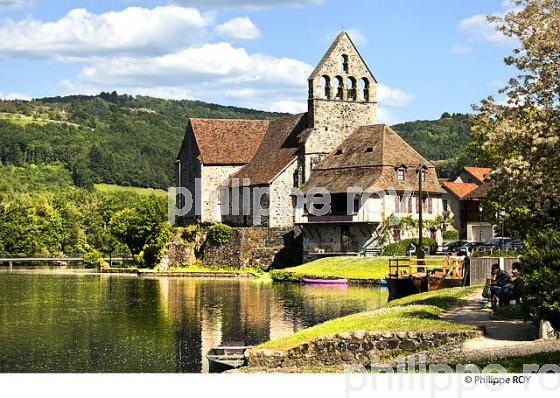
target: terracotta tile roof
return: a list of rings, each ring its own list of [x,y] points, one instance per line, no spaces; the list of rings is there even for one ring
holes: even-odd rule
[[[495,185],[491,182],[485,182],[477,188],[469,193],[469,194],[465,196],[465,199],[473,200],[477,200],[488,197],[489,192],[494,186]]]
[[[203,164],[223,165],[227,164],[236,165],[240,165],[248,163],[255,153],[262,139],[266,132],[270,122],[266,120],[215,119],[190,118],[189,123],[200,151]]]
[[[303,185],[302,190],[306,192],[313,188],[324,187],[332,193],[345,193],[348,187],[358,187],[364,190],[372,191],[393,189],[400,191],[409,190],[416,191],[418,187],[417,179],[415,170],[420,164],[427,168],[427,179],[423,186],[426,192],[439,193],[444,192],[439,184],[434,166],[422,157],[395,132],[388,125],[372,125],[359,128],[346,139],[339,147],[325,158],[312,172],[309,180]],[[407,175],[402,183],[397,181],[397,168],[401,166],[405,166]]]
[[[460,199],[464,198],[467,195],[478,188],[478,185],[474,183],[462,183],[456,182],[446,181],[443,183],[443,187]]]
[[[493,170],[490,168],[474,167],[470,167],[466,166],[465,165],[464,170],[470,174],[481,183],[484,182],[485,176]]]
[[[293,161],[297,157],[300,146],[309,132],[308,125],[307,113],[302,114],[292,115],[270,121],[268,129],[251,161],[231,177],[233,179],[241,179],[248,178],[250,181],[250,185],[267,185],[273,180],[275,176]]]

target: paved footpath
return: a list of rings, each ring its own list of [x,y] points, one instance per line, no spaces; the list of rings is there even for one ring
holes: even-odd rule
[[[473,361],[484,359],[515,357],[550,351],[560,351],[560,340],[538,340],[538,328],[531,323],[520,320],[503,320],[491,319],[492,311],[483,307],[480,291],[463,299],[464,303],[444,314],[443,319],[450,321],[485,328],[485,337],[468,340],[454,353],[460,360]]]

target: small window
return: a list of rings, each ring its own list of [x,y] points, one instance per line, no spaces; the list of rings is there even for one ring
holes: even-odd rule
[[[340,149],[337,149],[335,153],[335,155],[340,155],[344,152]]]
[[[349,71],[348,64],[348,57],[346,54],[342,54],[340,58],[341,70],[343,72],[347,72]]]
[[[448,201],[449,200],[445,199],[442,202],[443,206],[443,210],[447,212],[448,210]]]
[[[361,198],[359,196],[355,196],[357,197],[354,197],[353,209],[353,213],[356,214],[358,213],[360,208],[361,202]]]
[[[421,172],[421,176],[422,182],[426,182],[427,176],[427,172],[426,170],[422,170]]]
[[[406,172],[405,168],[402,167],[397,170],[397,181],[400,182],[404,182],[406,177]]]
[[[373,148],[371,147],[367,147],[369,148],[366,148],[365,152],[368,153],[373,152]]]

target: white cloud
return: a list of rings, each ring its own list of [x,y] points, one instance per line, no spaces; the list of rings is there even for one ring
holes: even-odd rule
[[[496,30],[496,24],[492,23],[487,20],[487,15],[478,14],[462,19],[458,25],[459,30],[466,34],[468,38],[471,42],[483,41],[498,45],[517,45],[517,39],[505,36],[500,32]],[[504,16],[507,12],[517,11],[521,8],[512,0],[503,0],[501,4],[503,11],[493,14],[497,16]]]
[[[502,33],[496,30],[495,24],[489,22],[486,15],[473,15],[473,16],[466,18],[459,22],[459,30],[467,34],[472,41],[486,41],[494,44],[507,45],[515,43],[515,40],[502,34]]]
[[[0,99],[5,100],[31,100],[31,97],[30,97],[26,95],[15,92],[8,93],[4,94],[3,92],[0,92]]]
[[[171,85],[184,83],[185,79],[193,81],[220,82],[232,85],[242,85],[246,86],[257,85],[276,84],[286,87],[305,86],[306,80],[312,69],[309,65],[297,60],[286,58],[278,58],[260,54],[249,54],[245,49],[233,47],[230,43],[222,42],[191,47],[171,54],[147,58],[125,57],[116,57],[109,59],[101,59],[85,67],[79,75],[80,79],[85,81],[110,84],[129,83],[144,85],[164,82]]]
[[[230,20],[220,25],[216,26],[215,30],[217,34],[236,40],[252,40],[256,39],[260,37],[260,32],[251,20],[247,17],[239,17]]]
[[[91,60],[74,79],[67,79],[64,84],[67,93],[94,92],[113,90],[135,94],[155,95],[166,98],[193,98],[225,104],[230,103],[261,109],[273,110],[276,106],[283,111],[305,110],[306,96],[307,78],[312,70],[311,66],[295,59],[274,57],[262,54],[251,54],[242,48],[237,48],[228,43],[222,42],[195,46],[166,55],[149,57],[140,57],[126,56]]]
[[[172,6],[149,8],[131,7],[120,11],[94,14],[84,9],[73,9],[60,19],[54,22],[45,22],[33,19],[25,19],[16,22],[8,19],[0,23],[0,56],[49,58],[88,57],[118,53],[151,54],[164,53],[175,49],[180,46],[190,45],[202,41],[205,35],[205,28],[213,23],[213,17],[204,15],[195,9]]]
[[[463,44],[454,44],[451,48],[451,52],[455,54],[460,54],[458,55],[470,53],[472,51],[471,47]]]
[[[392,111],[382,106],[378,106],[378,123],[390,125],[394,125],[403,121],[395,115]]]
[[[10,10],[18,9],[26,7],[31,5],[32,1],[33,0],[0,0],[0,12]]]
[[[324,3],[324,0],[174,0],[173,3],[191,6],[206,7],[215,9],[219,8],[224,9],[233,9],[237,10],[241,9],[250,10],[260,10],[278,6],[301,7],[312,5],[320,5]]]
[[[415,96],[404,91],[398,88],[392,88],[380,83],[377,87],[377,91],[378,101],[381,105],[385,106],[394,107],[405,107],[409,105],[414,102]]]

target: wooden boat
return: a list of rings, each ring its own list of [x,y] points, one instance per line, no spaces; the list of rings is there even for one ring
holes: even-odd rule
[[[391,300],[418,293],[446,288],[461,286],[463,278],[462,259],[451,257],[435,259],[398,258],[396,257],[389,260],[389,273],[387,277],[387,284],[389,292],[389,299]]]
[[[246,360],[244,355],[246,350],[252,347],[249,346],[222,346],[218,347],[214,347],[207,352],[206,357],[209,361],[210,369],[213,372],[235,369],[245,365]]]
[[[337,279],[316,279],[303,277],[302,280],[304,283],[323,284],[348,284],[348,279],[343,278]]]

